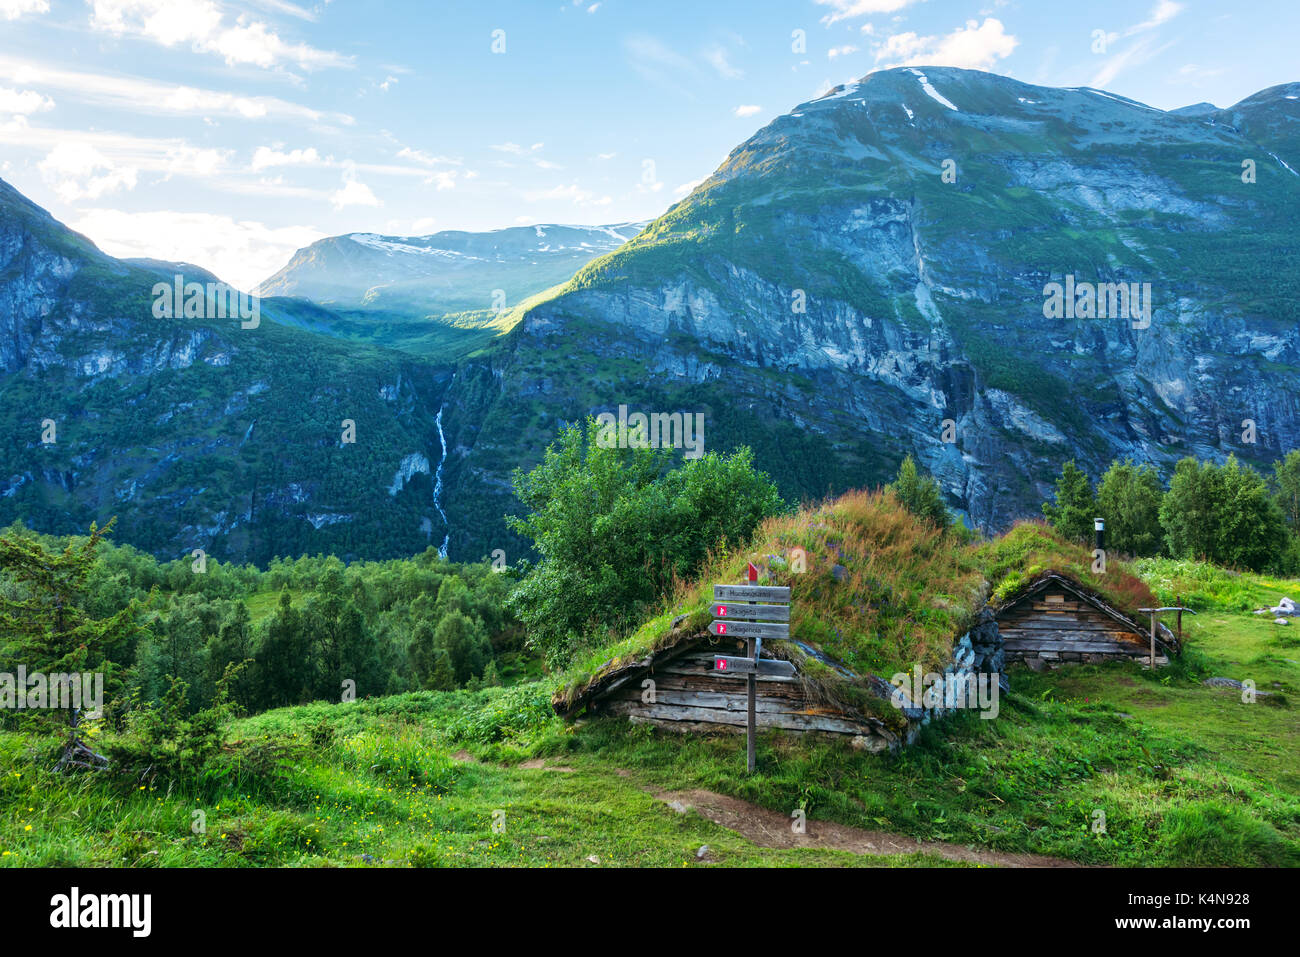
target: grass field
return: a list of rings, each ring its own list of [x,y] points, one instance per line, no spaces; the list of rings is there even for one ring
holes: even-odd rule
[[[1188,652],[1180,664],[1153,675],[1132,664],[1081,665],[1042,675],[1016,668],[997,720],[964,714],[929,729],[920,744],[897,755],[864,755],[837,744],[767,734],[759,749],[760,774],[744,777],[742,738],[728,735],[679,736],[606,718],[567,726],[549,712],[550,683],[542,681],[480,692],[421,693],[336,705],[316,704],[276,711],[238,721],[225,756],[202,775],[169,782],[101,774],[64,776],[47,771],[50,740],[8,731],[0,736],[0,865],[251,866],[511,865],[544,866],[908,865],[949,863],[934,854],[872,855],[825,849],[795,836],[771,848],[654,797],[662,791],[703,790],[737,798],[787,818],[802,809],[813,835],[823,821],[989,852],[1030,853],[1101,865],[1294,865],[1300,862],[1300,735],[1293,702],[1300,677],[1300,628],[1279,626],[1246,610],[1206,609],[1187,626]],[[1246,602],[1300,593],[1295,584],[1250,579]],[[1210,676],[1253,680],[1264,696],[1245,704],[1240,691],[1201,684]]]

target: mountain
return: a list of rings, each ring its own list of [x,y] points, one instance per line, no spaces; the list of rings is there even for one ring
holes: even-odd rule
[[[158,318],[154,288],[179,273],[189,282],[212,283],[212,275],[184,264],[116,261],[0,181],[0,468],[0,523],[20,519],[42,530],[76,531],[117,516],[117,538],[167,557],[183,557],[199,547],[218,558],[265,562],[275,555],[325,551],[354,556],[409,553],[440,544],[446,531],[433,491],[441,450],[436,417],[452,371],[394,352],[358,346],[274,322],[268,309],[254,329],[232,319]],[[355,422],[356,442],[343,443],[345,418]]]
[[[1043,88],[979,72],[945,68],[907,68],[874,73],[782,115],[738,147],[711,177],[624,247],[587,265],[562,291],[525,311],[510,336],[511,354],[471,455],[448,464],[451,524],[459,527],[456,508],[533,452],[556,423],[626,404],[632,409],[705,412],[707,448],[749,443],[789,496],[885,481],[909,451],[939,478],[951,504],[988,529],[1037,512],[1063,462],[1071,457],[1095,476],[1116,456],[1153,462],[1165,473],[1184,455],[1268,462],[1300,444],[1300,175],[1300,84],[1275,87],[1208,116],[1177,116],[1101,90]],[[1067,284],[1135,283],[1149,294],[1150,318],[1067,318],[1050,309],[1045,290]],[[1255,181],[1242,181],[1250,159]]]
[[[589,262],[563,284],[527,298],[508,287],[505,311],[461,317],[469,340],[384,341],[385,310],[351,301],[269,298],[257,331],[228,320],[154,319],[148,292],[161,270],[112,260],[5,187],[0,196],[0,405],[6,420],[0,452],[0,522],[20,517],[56,532],[120,514],[121,538],[172,556],[200,546],[227,559],[322,551],[369,556],[402,554],[447,539],[452,557],[472,560],[500,546],[514,562],[523,548],[504,528],[511,469],[535,463],[559,426],[605,410],[703,413],[706,450],[748,445],[790,500],[887,481],[903,455],[913,452],[971,521],[991,530],[1038,509],[1065,459],[1097,475],[1115,456],[1153,462],[1165,473],[1184,454],[1267,463],[1300,444],[1300,108],[1300,83],[1274,87],[1211,114],[1171,114],[1101,90],[1044,88],[978,72],[941,67],[880,71],[790,111],[738,146],[708,180],[627,242]],[[1117,315],[1120,282],[1135,290],[1132,316]],[[59,422],[57,446],[40,445],[42,419]],[[341,419],[356,420],[357,443],[340,443]],[[348,240],[359,256],[389,253]],[[393,251],[397,262],[437,254]]]
[[[296,252],[286,265],[254,290],[262,297],[299,297],[341,309],[374,309],[430,315],[493,309],[494,291],[501,290],[505,304],[511,305],[566,280],[589,261],[622,245],[643,229],[646,223],[625,223],[606,226],[537,225],[484,232],[444,231],[421,237],[397,237],[358,232],[324,239]]]

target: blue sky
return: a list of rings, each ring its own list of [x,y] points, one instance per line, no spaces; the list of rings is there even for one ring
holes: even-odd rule
[[[653,218],[681,197],[759,127],[833,85],[888,66],[934,64],[983,69],[1047,86],[1096,86],[1166,109],[1206,100],[1224,107],[1264,87],[1300,79],[1293,43],[1300,30],[1300,4],[1202,0],[787,0],[475,0],[411,3],[172,0],[0,0],[0,176],[114,255],[191,260],[246,288],[280,268],[294,249],[327,235],[358,231],[410,234],[550,222],[607,223]]]

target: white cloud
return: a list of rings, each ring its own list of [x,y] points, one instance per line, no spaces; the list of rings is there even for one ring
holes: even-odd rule
[[[1157,0],[1149,15],[1147,20],[1134,25],[1126,30],[1124,35],[1129,36],[1158,27],[1172,19],[1182,11],[1183,5],[1173,0]]]
[[[1120,53],[1111,56],[1089,81],[1087,85],[1095,88],[1104,89],[1121,73],[1133,67],[1138,66],[1151,60],[1172,46],[1173,41],[1157,46],[1155,36],[1146,36],[1136,41]]]
[[[292,63],[307,70],[350,65],[350,58],[303,44],[288,43],[264,23],[240,14],[232,24],[226,23],[225,12],[215,0],[90,0],[92,7],[91,28],[119,35],[139,36],[169,47],[187,43],[198,51],[220,54],[229,65],[245,63],[267,68]]]
[[[87,143],[66,142],[56,145],[38,165],[44,179],[63,201],[70,203],[83,199],[95,199],[118,190],[130,191],[135,187],[139,171],[133,167],[120,165]]]
[[[1157,47],[1154,34],[1140,37],[1120,52],[1111,55],[1091,79],[1087,85],[1098,88],[1105,88],[1122,72],[1149,61],[1173,44],[1169,43]],[[1146,20],[1138,23],[1124,30],[1122,35],[1126,38],[1150,32],[1177,16],[1183,8],[1181,4],[1170,0],[1157,0]],[[1113,33],[1106,38],[1110,44],[1117,39]]]
[[[943,36],[920,36],[914,32],[907,32],[891,36],[875,50],[876,61],[890,67],[916,65],[944,66],[982,70],[990,70],[998,60],[1010,55],[1019,42],[1015,36],[1006,33],[1003,24],[995,18],[988,18],[981,24],[969,19],[965,26]]]
[[[732,79],[741,77],[745,74],[743,70],[734,66],[730,63],[727,51],[720,47],[714,47],[704,52],[704,58],[723,78]]]
[[[496,151],[507,153],[513,155],[522,156],[539,150],[543,147],[544,143],[536,143],[527,149],[516,143],[510,141],[500,144],[491,145],[490,148]]]
[[[55,105],[53,99],[31,90],[18,90],[0,87],[0,115],[6,114],[13,115],[28,116],[34,113],[52,109]]]
[[[692,81],[699,76],[699,68],[696,62],[676,52],[654,37],[646,35],[637,35],[625,39],[623,43],[630,67],[643,79],[686,97],[693,97]]]
[[[274,271],[268,265],[285,263],[295,251],[325,237],[319,230],[305,226],[271,227],[256,221],[238,221],[228,216],[206,213],[187,213],[170,211],[128,212],[112,209],[90,209],[69,225],[89,237],[108,254],[120,257],[140,257],[192,263],[202,266],[238,288],[250,290]]]
[[[286,152],[265,146],[257,147],[251,162],[251,169],[256,171],[271,167],[286,166],[319,165],[323,159],[314,147],[309,147],[305,149],[296,149]]]
[[[0,55],[0,77],[16,83],[39,85],[67,92],[74,99],[84,102],[109,105],[140,113],[177,113],[233,116],[246,119],[291,119],[315,122],[330,120],[347,125],[353,124],[353,118],[345,114],[329,114],[273,97],[240,95],[221,91],[162,83],[135,77],[87,73],[50,67],[34,62]]]
[[[259,5],[308,21],[315,22],[318,18],[317,13],[285,0],[253,0]]]
[[[818,5],[831,7],[832,12],[823,17],[821,22],[828,25],[844,20],[877,14],[893,13],[917,1],[915,0],[814,0]]]
[[[127,189],[134,185],[134,174],[149,172],[166,176],[183,175],[208,178],[228,167],[231,150],[196,147],[179,138],[155,139],[108,132],[70,130],[22,126],[6,130],[5,145],[10,148],[19,147],[51,151],[42,164],[44,174],[56,184],[65,184],[64,189],[82,196],[86,194],[85,186],[77,182],[78,176],[96,181],[108,177],[98,188],[102,194],[112,185]],[[216,181],[206,185],[221,186]]]
[[[684,183],[675,188],[673,194],[679,198],[686,196],[704,181],[703,177]]]
[[[195,147],[185,144],[178,144],[168,149],[165,155],[166,166],[164,171],[168,177],[174,174],[203,178],[209,177],[223,169],[230,151],[207,148]]]
[[[9,20],[15,20],[28,13],[45,13],[49,11],[49,0],[0,0],[0,19]]]
[[[592,4],[588,7],[586,12],[589,14],[593,14],[601,7],[601,3],[597,2]]]
[[[344,174],[343,187],[331,194],[330,200],[335,209],[339,210],[351,206],[381,206],[381,202],[368,187],[355,178],[355,173],[349,171]]]
[[[446,157],[433,155],[421,150],[408,147],[404,147],[395,154],[399,158],[407,159],[426,166],[445,165],[460,165],[460,161]]]
[[[829,49],[827,55],[829,59],[834,59],[840,56],[846,56],[858,51],[858,47],[851,45],[844,45],[839,47],[833,47]]]
[[[555,201],[567,201],[579,206],[606,206],[612,204],[612,198],[608,196],[601,196],[576,184],[570,184],[543,191],[530,191],[524,193],[525,199],[530,202]]]
[[[739,105],[734,110],[735,116],[743,118],[758,114],[762,110],[761,106],[755,105]]]

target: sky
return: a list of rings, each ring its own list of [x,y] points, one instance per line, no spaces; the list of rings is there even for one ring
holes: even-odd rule
[[[754,0],[481,0],[378,3],[371,0],[246,0],[0,0],[0,177],[111,254],[193,262],[246,290],[282,267],[296,249],[323,237],[358,231],[401,235],[543,223],[607,224],[654,218],[688,193],[738,145],[768,122],[839,83],[899,65],[943,65],[985,70],[1043,86],[1096,86],[1166,110],[1205,100],[1224,107],[1266,87],[1300,79],[1293,38],[1300,34],[1300,3],[1251,0]]]

